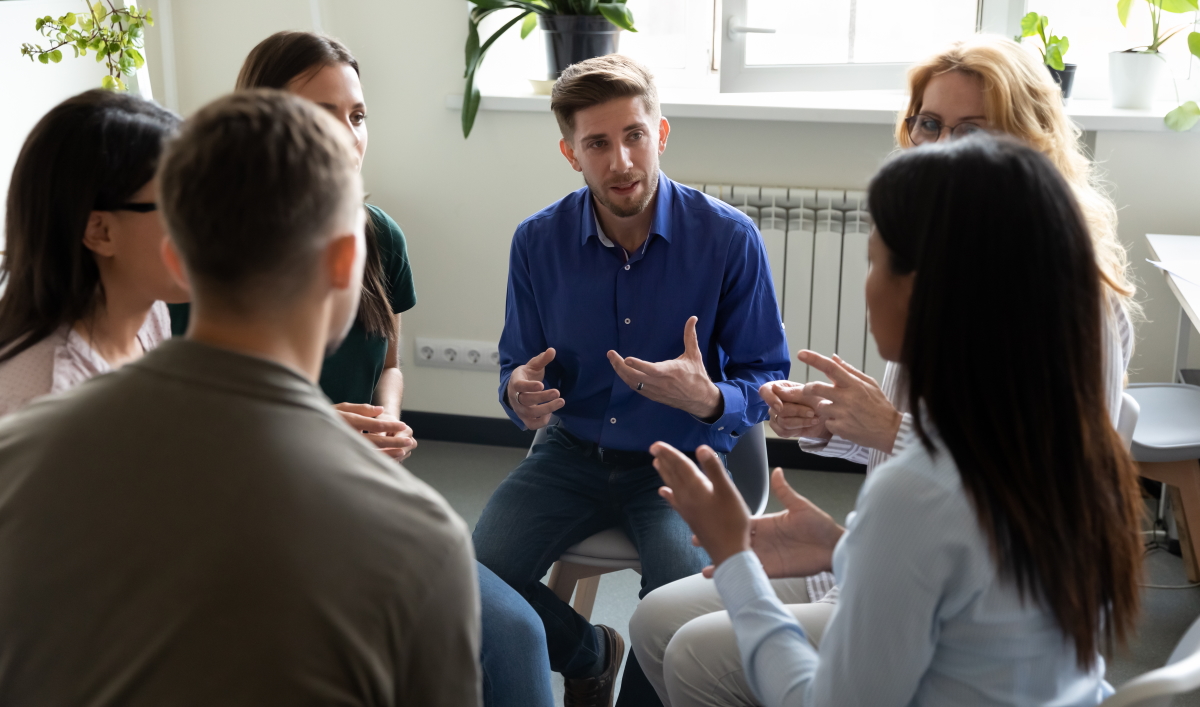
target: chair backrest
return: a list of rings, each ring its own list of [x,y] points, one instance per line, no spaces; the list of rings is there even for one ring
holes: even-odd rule
[[[1169,707],[1173,696],[1190,692],[1200,687],[1200,619],[1197,619],[1183,636],[1164,667],[1148,672],[1126,683],[1112,696],[1102,703],[1100,707]]]
[[[1128,449],[1131,447],[1133,436],[1140,412],[1140,406],[1136,399],[1128,392],[1123,392],[1116,430]]]
[[[760,515],[767,505],[770,469],[768,465],[765,430],[765,423],[759,423],[745,432],[727,457],[727,464],[731,477],[753,515]],[[532,447],[545,442],[549,426],[558,425],[558,417],[551,417],[551,424],[536,431],[535,437],[528,454],[532,452]]]
[[[727,466],[735,484],[753,515],[759,515],[764,511],[767,504],[770,471],[767,455],[765,428],[765,422],[756,425],[746,431],[727,457]]]

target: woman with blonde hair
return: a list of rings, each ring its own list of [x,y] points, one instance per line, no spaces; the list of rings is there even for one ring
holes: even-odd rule
[[[1015,42],[1003,37],[980,35],[956,43],[912,67],[908,75],[910,102],[897,119],[896,138],[900,149],[949,140],[983,131],[1013,136],[1043,154],[1056,167],[1073,194],[1089,234],[1104,291],[1102,321],[1104,399],[1113,422],[1118,416],[1125,374],[1134,347],[1131,319],[1140,313],[1128,269],[1128,257],[1116,234],[1116,209],[1101,187],[1094,167],[1084,151],[1080,129],[1066,116],[1059,87],[1038,59]],[[804,350],[798,360],[824,373],[835,384],[777,381],[764,385],[759,392],[771,408],[770,425],[783,438],[797,438],[805,451],[867,464],[868,474],[911,444],[912,415],[908,413],[902,366],[889,362],[881,385],[837,357]],[[631,643],[646,674],[665,704],[737,705],[754,701],[744,678],[731,625],[713,583],[698,574],[663,587],[644,598],[631,622]],[[811,642],[818,644],[838,598],[832,573],[806,576],[785,571],[771,574],[774,591],[802,624]],[[787,511],[767,518],[752,540],[757,554],[785,558],[805,535],[806,503],[776,472],[771,485]]]
[[[960,42],[912,67],[908,76],[910,100],[906,111],[896,124],[896,140],[901,147],[908,148],[918,144],[908,120],[923,113],[926,90],[932,81],[955,71],[977,79],[981,84],[986,129],[1018,138],[1048,157],[1071,187],[1090,230],[1102,277],[1111,290],[1120,296],[1125,307],[1132,312],[1140,311],[1131,299],[1136,289],[1129,276],[1127,254],[1117,235],[1116,207],[1100,187],[1097,168],[1084,152],[1081,129],[1068,117],[1061,99],[1061,90],[1041,63],[1019,44],[999,36],[980,35]]]

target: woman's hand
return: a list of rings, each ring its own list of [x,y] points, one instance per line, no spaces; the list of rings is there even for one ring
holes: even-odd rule
[[[785,507],[784,511],[751,519],[751,545],[769,578],[807,577],[831,569],[833,551],[845,530],[826,513],[792,489],[785,479],[782,469],[776,467],[771,476],[771,490]],[[703,576],[711,578],[715,567],[711,565],[703,569]],[[698,544],[697,538],[693,536],[692,544]]]
[[[718,455],[708,445],[697,448],[696,455],[704,470],[703,474],[690,459],[669,444],[657,441],[649,450],[655,457],[654,465],[667,485],[659,488],[659,493],[686,521],[717,567],[726,559],[750,548],[750,513],[738,491],[730,479]]]
[[[887,398],[875,380],[834,355],[831,359],[806,349],[800,352],[799,359],[826,375],[833,385],[820,382],[811,382],[804,386],[804,395],[825,398],[828,402],[818,407],[818,412],[828,432],[856,444],[891,453],[902,422],[903,416]]]
[[[770,413],[769,424],[776,434],[783,438],[792,438],[801,437],[823,439],[828,439],[833,435],[825,427],[824,422],[818,413],[819,407],[827,402],[824,399],[806,394],[804,384],[786,380],[770,381],[759,388],[760,396],[768,404]]]
[[[381,406],[347,403],[340,403],[333,406],[351,428],[362,433],[385,454],[399,462],[407,458],[418,445],[411,428],[390,414]]]

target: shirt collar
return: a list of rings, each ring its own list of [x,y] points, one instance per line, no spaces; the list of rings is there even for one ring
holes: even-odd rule
[[[655,211],[649,234],[651,236],[658,235],[668,242],[671,242],[672,228],[671,209],[677,186],[660,170],[654,207]],[[581,244],[585,244],[589,238],[594,236],[603,243],[608,239],[602,236],[594,209],[594,205],[590,187],[585,192],[585,202],[582,217]],[[609,240],[605,245],[612,244]]]

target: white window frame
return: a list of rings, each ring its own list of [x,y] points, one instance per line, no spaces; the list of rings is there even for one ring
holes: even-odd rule
[[[746,66],[745,61],[747,32],[772,28],[745,28],[747,0],[722,0],[721,25],[713,44],[720,41],[720,89],[721,93],[808,91],[871,90],[894,89],[902,85],[909,64],[899,63]],[[1026,0],[978,0],[977,31],[1012,36],[1020,34],[1020,19],[1025,13]]]

